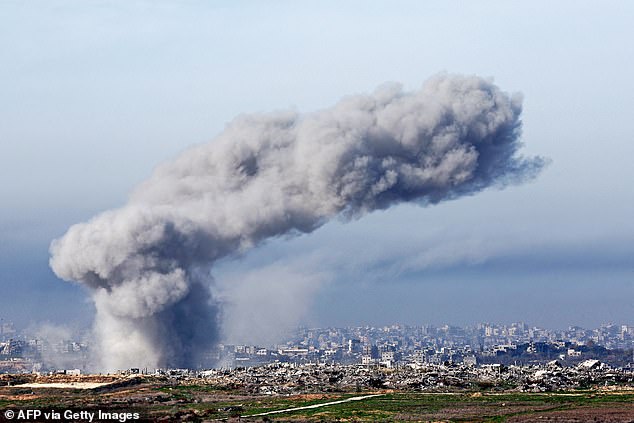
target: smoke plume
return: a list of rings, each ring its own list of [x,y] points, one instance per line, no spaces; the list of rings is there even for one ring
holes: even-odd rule
[[[502,186],[534,177],[544,165],[544,159],[518,157],[520,129],[521,97],[504,93],[490,81],[476,77],[441,75],[428,80],[418,92],[405,92],[396,84],[382,86],[370,95],[348,96],[330,109],[302,115],[292,112],[238,116],[214,141],[188,149],[173,161],[160,165],[150,178],[134,190],[126,206],[102,213],[87,222],[75,225],[51,244],[51,267],[61,279],[81,282],[91,289],[97,311],[96,328],[104,369],[133,367],[198,366],[203,352],[216,341],[218,330],[218,307],[210,293],[210,268],[218,259],[242,253],[271,237],[311,232],[334,217],[357,218],[369,212],[407,201],[428,205],[476,193],[491,185]]]

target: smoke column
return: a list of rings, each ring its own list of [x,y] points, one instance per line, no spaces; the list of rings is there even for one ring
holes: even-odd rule
[[[309,233],[336,216],[353,218],[409,200],[425,206],[475,193],[489,186],[504,186],[534,177],[544,165],[544,159],[518,157],[520,129],[521,97],[507,95],[487,79],[442,74],[427,81],[418,92],[404,92],[398,84],[380,86],[373,94],[347,97],[330,109],[302,115],[292,112],[238,116],[214,141],[188,149],[173,161],[161,165],[132,194],[126,206],[100,214],[89,221],[72,226],[65,235],[51,244],[51,267],[60,278],[83,283],[91,290],[97,312],[95,330],[100,343],[102,369],[137,367],[191,367],[199,364],[199,355],[217,340],[218,326],[217,305],[210,293],[210,268],[216,260],[247,251],[266,239],[286,234]]]

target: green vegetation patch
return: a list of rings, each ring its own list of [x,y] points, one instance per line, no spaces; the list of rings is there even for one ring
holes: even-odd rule
[[[617,394],[590,392],[581,394],[559,393],[538,394],[528,393],[482,394],[436,394],[414,393],[392,393],[360,400],[311,409],[294,411],[267,416],[274,420],[294,420],[301,418],[312,421],[390,421],[415,419],[453,421],[481,421],[502,422],[512,416],[525,415],[562,410],[583,406],[598,407],[609,406],[613,404],[628,404],[634,401],[634,394]],[[286,403],[277,403],[276,406],[284,405],[288,408],[299,407],[310,404],[305,402]],[[273,411],[271,409],[258,409],[258,412]],[[251,409],[248,414],[255,414],[255,409]],[[316,402],[321,403],[332,401],[331,399]]]
[[[573,391],[546,393],[537,393],[482,391],[451,393],[391,392],[373,397],[310,409],[280,413],[247,419],[253,421],[271,420],[276,421],[292,420],[323,421],[450,421],[503,422],[512,416],[534,419],[545,413],[569,410],[598,410],[619,409],[634,413],[634,392],[577,390]],[[45,409],[62,407],[84,409],[97,407],[111,409],[123,407],[138,409],[142,415],[153,418],[165,417],[175,420],[197,421],[242,416],[333,402],[359,396],[371,395],[371,392],[285,396],[265,396],[236,391],[218,390],[215,385],[193,385],[147,386],[106,392],[54,390],[38,391],[32,397],[29,392],[5,389],[0,392],[6,396],[0,399],[0,408],[16,407]]]

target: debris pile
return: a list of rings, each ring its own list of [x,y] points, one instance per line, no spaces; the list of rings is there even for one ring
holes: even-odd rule
[[[240,367],[233,369],[216,369],[193,373],[186,378],[195,377],[196,381],[229,389],[239,389],[255,394],[292,394],[318,392],[336,392],[375,389],[442,391],[485,389],[513,390],[525,392],[547,392],[596,386],[631,385],[634,381],[634,371],[629,368],[613,368],[596,360],[588,360],[575,367],[563,367],[556,361],[544,365],[522,366],[483,365],[478,367],[452,364],[437,365],[433,364],[412,365],[396,368],[356,365],[322,364],[303,364],[275,363],[257,367]]]

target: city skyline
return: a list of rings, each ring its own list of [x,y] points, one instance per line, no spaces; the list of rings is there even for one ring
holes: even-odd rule
[[[558,366],[572,367],[592,362],[596,364],[601,361],[610,366],[632,367],[634,347],[634,325],[607,324],[597,328],[570,327],[563,330],[553,331],[521,322],[509,324],[480,323],[464,327],[448,325],[406,325],[304,328],[297,328],[275,343],[233,342],[229,339],[224,339],[204,352],[199,361],[192,363],[190,369],[211,369],[241,367],[257,367],[275,363],[318,364],[368,365],[389,368],[398,366],[440,365],[447,363],[475,366],[498,365],[543,365],[558,360]],[[0,373],[31,371],[83,373],[96,371],[94,357],[99,355],[100,344],[87,333],[80,335],[52,327],[23,332],[15,329],[10,322],[0,325]],[[145,373],[169,371],[170,367],[144,367],[142,361],[128,367],[115,368],[110,371],[127,372],[143,369]]]

